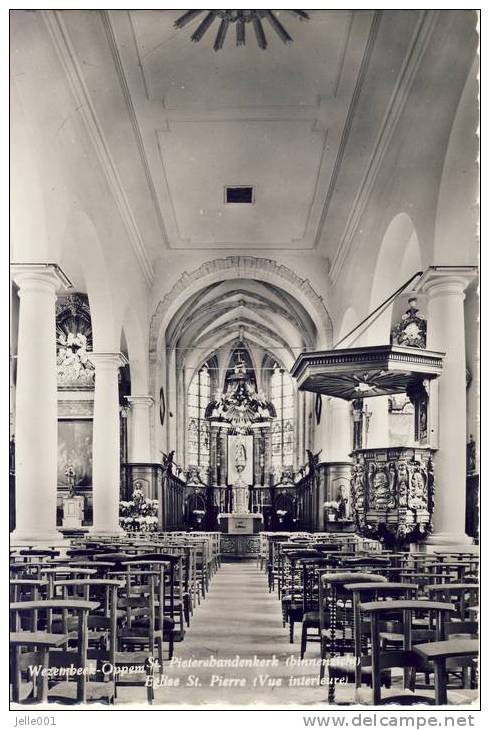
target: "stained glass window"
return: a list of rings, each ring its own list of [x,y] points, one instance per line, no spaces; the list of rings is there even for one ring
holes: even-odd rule
[[[294,466],[294,387],[290,375],[281,368],[278,364],[274,363],[270,380],[270,399],[276,410],[276,418],[272,425],[271,443],[272,447],[272,467],[281,468]]]
[[[204,417],[206,408],[211,399],[211,379],[207,362],[193,377],[188,390],[187,409],[187,465],[209,467],[209,424]]]

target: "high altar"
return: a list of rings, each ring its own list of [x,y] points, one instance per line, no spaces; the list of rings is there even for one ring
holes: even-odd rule
[[[249,377],[245,364],[239,361],[230,377],[227,391],[219,400],[211,403],[206,414],[210,422],[211,434],[226,434],[226,458],[221,448],[214,460],[215,481],[226,479],[226,486],[215,488],[215,503],[219,510],[218,523],[221,530],[230,544],[230,552],[245,553],[250,551],[238,549],[240,536],[251,536],[263,529],[263,515],[261,511],[261,494],[260,455],[263,450],[262,434],[264,430],[270,431],[270,424],[274,415],[273,407],[257,393]],[[226,473],[223,467],[226,463]]]

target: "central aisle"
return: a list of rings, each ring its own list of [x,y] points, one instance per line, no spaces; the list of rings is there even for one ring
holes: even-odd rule
[[[276,593],[269,593],[266,575],[252,562],[224,563],[211,581],[209,593],[196,608],[183,642],[175,644],[174,666],[166,666],[163,673],[171,680],[180,679],[180,687],[157,688],[155,692],[155,704],[250,704],[255,703],[281,705],[288,703],[310,705],[326,701],[327,687],[311,686],[289,686],[290,678],[310,677],[317,680],[319,673],[319,666],[294,666],[290,663],[299,659],[300,624],[295,626],[295,644],[289,644],[288,629],[282,627],[280,603]],[[236,660],[238,654],[240,660],[270,660],[275,657],[274,666],[236,667],[213,667],[208,664],[214,660]],[[309,643],[306,658],[314,661],[319,655],[319,643]],[[118,702],[138,701],[135,696],[120,692]],[[189,660],[205,660],[208,666],[189,666]],[[237,686],[233,680],[240,680],[243,686]]]

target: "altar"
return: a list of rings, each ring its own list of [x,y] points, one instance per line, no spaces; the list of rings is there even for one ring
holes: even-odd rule
[[[218,521],[221,532],[229,535],[248,535],[257,534],[263,527],[263,517],[262,513],[238,512],[232,513],[222,513],[218,515]]]
[[[245,513],[234,512],[236,513],[220,513],[218,516],[218,521],[221,534],[220,546],[221,559],[232,561],[255,558],[260,549],[260,538],[258,533],[263,529],[263,515],[260,513],[243,512]]]

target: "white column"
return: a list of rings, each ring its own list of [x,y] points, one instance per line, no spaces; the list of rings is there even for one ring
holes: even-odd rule
[[[474,275],[473,267],[435,267],[430,269],[423,282],[422,291],[428,294],[427,348],[431,350],[445,352],[442,375],[439,379],[438,397],[439,415],[438,451],[435,456],[434,472],[435,482],[435,506],[433,519],[434,531],[427,543],[449,545],[472,542],[465,532],[466,486],[466,375],[464,309],[465,290]]]
[[[319,462],[325,462],[329,460],[328,455],[328,438],[329,428],[328,405],[328,399],[324,396],[320,396],[321,400],[321,414],[320,423],[317,423],[316,408],[316,394],[312,394],[312,417],[314,425],[313,440],[314,438],[314,447],[312,450],[316,453],[321,452],[319,458]]]
[[[389,434],[389,421],[388,400],[388,396],[378,396],[365,399],[365,403],[371,415],[369,421],[367,439],[367,448],[385,448],[390,445]]]
[[[153,398],[148,395],[134,395],[125,397],[130,405],[130,416],[131,422],[130,437],[129,462],[134,463],[150,463],[150,410],[154,402]]]
[[[329,403],[330,417],[330,423],[328,445],[328,462],[349,462],[352,449],[352,430],[351,407],[350,402],[344,400],[339,398],[331,398]]]
[[[94,516],[92,532],[101,535],[117,535],[122,533],[119,523],[120,473],[120,451],[118,373],[119,368],[127,362],[121,353],[91,353],[90,358],[95,367],[94,417],[93,436],[93,510]]]
[[[16,527],[11,540],[16,543],[56,542],[64,538],[56,528],[57,471],[57,386],[55,309],[56,293],[62,284],[70,284],[56,265],[26,265],[13,266],[13,276],[19,287],[20,306],[19,313],[15,433],[16,441]]]

